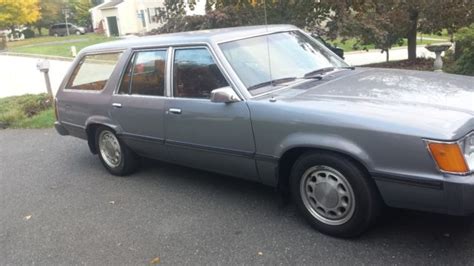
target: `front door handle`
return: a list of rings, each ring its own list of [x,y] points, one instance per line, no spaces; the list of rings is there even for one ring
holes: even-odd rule
[[[178,108],[171,108],[168,110],[170,113],[177,114],[181,114],[182,112],[182,110]]]
[[[121,108],[122,106],[122,104],[120,103],[112,103],[112,106],[115,108]]]

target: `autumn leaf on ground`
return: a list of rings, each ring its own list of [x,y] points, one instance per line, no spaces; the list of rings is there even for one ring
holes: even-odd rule
[[[156,257],[150,261],[151,266],[152,265],[155,265],[160,263],[160,258],[158,257]]]
[[[31,219],[32,215],[28,215],[26,216],[22,219],[27,220]]]

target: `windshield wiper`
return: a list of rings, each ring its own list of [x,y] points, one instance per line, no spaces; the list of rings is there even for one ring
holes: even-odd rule
[[[306,73],[304,76],[304,78],[315,78],[322,79],[322,74],[332,71],[336,68],[332,67],[324,67],[326,68],[322,68]]]
[[[340,69],[344,69],[355,70],[355,67],[353,66],[348,66],[346,67],[339,67]]]
[[[296,77],[284,77],[286,78],[281,78],[268,81],[256,84],[249,87],[248,90],[249,91],[260,88],[272,85],[277,85],[293,81],[297,79]]]

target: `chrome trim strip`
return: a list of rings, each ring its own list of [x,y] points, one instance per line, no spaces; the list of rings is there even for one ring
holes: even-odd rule
[[[195,144],[184,142],[168,140],[161,138],[150,137],[137,134],[126,133],[117,134],[119,137],[135,139],[136,140],[151,142],[157,142],[157,143],[176,147],[192,149],[223,154],[253,159],[261,161],[265,161],[277,163],[280,158],[270,155],[258,154],[251,152],[240,150],[223,148],[205,145]]]
[[[211,146],[196,144],[189,143],[177,141],[166,140],[165,145],[187,148],[206,151],[210,152],[223,153],[228,155],[232,155],[241,157],[254,158],[254,153],[240,150],[230,149]]]
[[[161,144],[164,144],[165,142],[163,138],[158,138],[146,136],[138,134],[126,133],[121,133],[117,136],[124,138],[128,138],[137,140],[142,141],[153,142]]]
[[[381,181],[392,182],[401,184],[421,187],[440,190],[443,190],[444,186],[444,182],[442,181],[422,179],[414,176],[408,176],[388,173],[378,172],[370,172],[371,176],[377,181]]]

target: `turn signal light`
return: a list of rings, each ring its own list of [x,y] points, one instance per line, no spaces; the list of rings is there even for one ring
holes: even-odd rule
[[[440,143],[432,142],[427,144],[430,151],[440,170],[445,172],[456,173],[465,173],[469,172],[469,169],[459,145],[456,143]]]

